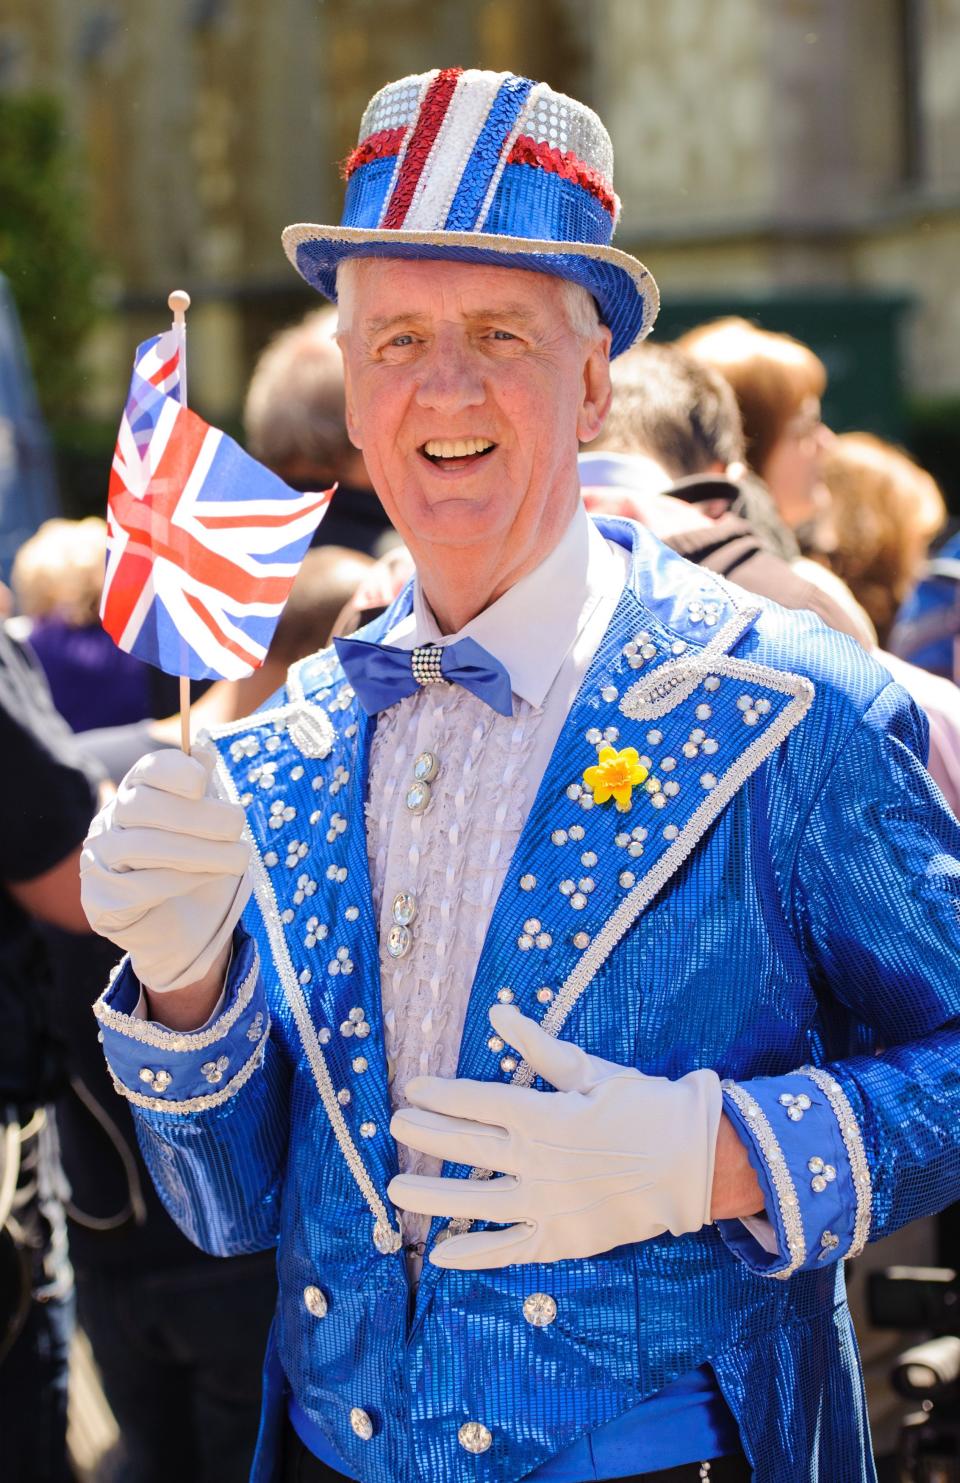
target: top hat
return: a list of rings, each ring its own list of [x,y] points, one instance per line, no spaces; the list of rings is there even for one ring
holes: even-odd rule
[[[610,246],[620,207],[612,182],[613,156],[610,137],[594,111],[545,85],[513,74],[452,67],[407,77],[383,87],[370,101],[362,119],[358,144],[341,169],[348,186],[341,225],[295,224],[282,233],[285,252],[304,279],[331,300],[336,301],[336,269],[344,259],[356,257],[440,259],[515,267],[547,273],[582,284],[595,299],[602,320],[612,332],[611,356],[617,356],[650,331],[660,305],[654,277],[637,259]]]

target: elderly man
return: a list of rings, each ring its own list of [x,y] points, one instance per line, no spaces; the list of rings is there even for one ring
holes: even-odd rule
[[[188,758],[168,753],[141,762],[94,825],[83,864],[90,919],[131,953],[97,1010],[117,1087],[136,1107],[145,1150],[170,1211],[198,1244],[226,1254],[277,1245],[280,1285],[255,1478],[407,1480],[806,1479],[845,1483],[874,1476],[840,1259],[958,1192],[957,948],[960,944],[960,837],[923,770],[924,728],[906,697],[856,645],[805,616],[758,604],[675,556],[630,521],[589,522],[580,504],[576,449],[599,431],[610,396],[608,361],[651,326],[657,294],[644,268],[608,245],[616,212],[609,139],[590,110],[524,78],[450,69],[390,84],[370,104],[350,161],[345,226],[289,228],[286,248],[305,278],[339,301],[349,427],[390,518],[416,557],[417,581],[364,635],[295,666],[274,703]]]

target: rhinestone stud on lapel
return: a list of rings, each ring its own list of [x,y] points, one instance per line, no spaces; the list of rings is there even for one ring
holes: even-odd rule
[[[462,1447],[469,1453],[480,1454],[489,1450],[492,1444],[492,1436],[490,1431],[483,1423],[475,1421],[468,1421],[461,1426],[458,1431],[458,1439]]]

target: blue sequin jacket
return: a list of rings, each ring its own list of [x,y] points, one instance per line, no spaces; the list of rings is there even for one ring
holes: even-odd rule
[[[857,1353],[844,1294],[842,1258],[960,1195],[960,1054],[957,1030],[960,929],[960,832],[924,770],[925,725],[906,694],[853,642],[809,616],[762,605],[674,555],[636,525],[610,520],[603,531],[633,550],[632,574],[547,768],[493,914],[468,1007],[458,1075],[493,1080],[510,1076],[489,1046],[488,1008],[503,989],[549,1029],[608,1059],[671,1078],[707,1066],[724,1077],[726,1103],[765,1187],[779,1249],[772,1255],[737,1221],[615,1249],[588,1260],[469,1273],[426,1266],[411,1300],[387,1185],[395,1171],[363,810],[371,728],[330,651],[300,663],[269,708],[217,735],[222,791],[246,807],[256,876],[220,1017],[203,1032],[180,1034],[129,1017],[138,989],[126,967],[96,1007],[114,1080],[134,1106],[145,1156],[170,1214],[199,1246],[224,1256],[278,1246],[279,1291],[254,1479],[273,1480],[288,1390],[364,1483],[509,1483],[679,1376],[709,1362],[735,1416],[758,1483],[853,1483],[874,1478]],[[650,781],[625,814],[584,792],[582,774],[609,728],[650,761]],[[576,913],[558,887],[587,857],[596,888]],[[378,638],[410,600],[408,592],[370,634]],[[542,923],[541,947],[524,928],[531,917]]]

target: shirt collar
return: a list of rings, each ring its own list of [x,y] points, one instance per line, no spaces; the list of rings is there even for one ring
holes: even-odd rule
[[[625,570],[580,503],[561,541],[542,562],[455,634],[442,636],[417,578],[414,587],[413,612],[390,631],[385,642],[408,649],[424,644],[447,645],[469,635],[507,668],[513,693],[534,707],[541,706],[565,659],[603,596],[622,591]]]

